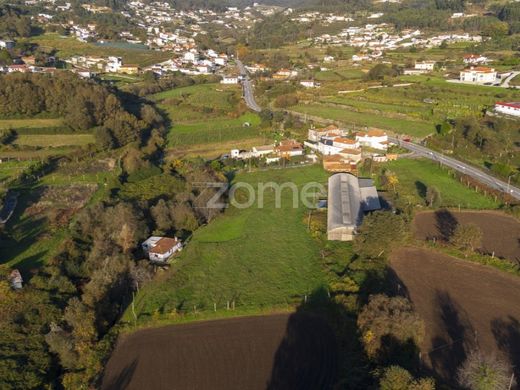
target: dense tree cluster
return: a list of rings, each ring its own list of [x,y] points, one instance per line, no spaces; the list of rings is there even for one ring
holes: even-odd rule
[[[217,190],[198,187],[195,183],[220,181],[224,179],[203,162],[197,161],[186,163],[175,161],[165,172],[143,161],[144,151],[132,148],[123,159],[124,176],[133,182],[115,184],[124,192],[127,186],[135,185],[145,195],[158,184],[174,180],[176,185],[154,196],[133,197],[123,200],[119,197],[95,204],[77,214],[57,255],[35,274],[20,293],[13,293],[5,280],[6,270],[0,270],[0,289],[2,293],[0,327],[0,354],[4,357],[0,361],[0,387],[4,389],[17,388],[44,388],[47,383],[58,387],[58,380],[65,389],[86,389],[102,370],[103,361],[107,356],[115,334],[112,328],[132,299],[132,293],[152,278],[152,270],[147,260],[143,260],[140,244],[152,232],[163,235],[187,237],[198,226],[211,220],[221,210],[205,207]],[[25,368],[22,374],[15,369],[22,361]],[[159,178],[158,182],[149,186],[154,177]]]
[[[27,74],[9,74],[0,76],[0,99],[3,103],[0,107],[0,117],[32,116],[42,114],[63,117],[66,125],[75,130],[84,131],[97,127],[96,134],[100,145],[104,147],[120,146],[130,142],[140,140],[146,130],[160,121],[159,117],[152,118],[150,114],[151,108],[142,108],[141,113],[134,114],[127,110],[121,99],[114,91],[94,82],[83,80],[68,72],[63,72],[55,75]],[[140,119],[141,114],[145,115],[152,122]]]
[[[26,37],[30,36],[33,30],[31,22],[30,16],[24,14],[20,9],[8,5],[0,6],[0,36],[17,37]]]

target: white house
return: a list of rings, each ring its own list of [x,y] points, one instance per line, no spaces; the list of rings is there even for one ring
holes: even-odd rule
[[[142,243],[143,251],[146,253],[151,261],[160,262],[165,262],[175,253],[182,250],[182,244],[180,240],[176,238],[162,237],[152,236]]]
[[[0,48],[2,48],[11,49],[15,47],[15,42],[10,40],[0,40]]]
[[[304,154],[304,150],[302,144],[294,140],[282,140],[275,148],[275,152],[281,157],[289,157],[300,156]]]
[[[311,141],[318,142],[323,137],[341,137],[346,135],[346,131],[341,129],[334,125],[330,125],[325,128],[316,129],[312,128],[308,130],[308,139]]]
[[[253,157],[261,157],[274,153],[275,147],[274,149],[274,145],[266,145],[262,146],[256,146],[252,148],[252,153]]]
[[[387,134],[383,131],[378,129],[373,129],[366,132],[360,132],[356,134],[356,140],[363,146],[369,147],[374,149],[385,150],[388,148],[388,138]]]
[[[185,61],[194,63],[198,61],[199,57],[198,53],[196,51],[192,50],[185,53],[184,54],[184,59]]]
[[[467,82],[479,84],[490,83],[494,83],[497,77],[497,73],[494,68],[484,67],[471,67],[460,72],[460,82]]]
[[[520,102],[497,102],[495,105],[495,111],[500,113],[517,117],[520,117]]]
[[[333,146],[338,147],[344,149],[359,149],[360,145],[359,141],[341,137],[337,137],[333,139]]]
[[[467,54],[469,55],[464,55],[463,60],[465,64],[472,65],[479,65],[486,64],[490,61],[489,58],[485,57],[486,56],[471,54]]]
[[[436,63],[435,61],[422,61],[420,62],[416,62],[414,68],[418,70],[434,71],[433,70]]]
[[[109,72],[115,73],[119,72],[120,69],[123,63],[121,57],[109,56],[108,59],[106,67],[106,71]]]
[[[222,80],[219,82],[222,84],[237,84],[239,83],[239,79],[238,76],[224,76]]]
[[[320,87],[320,83],[316,83],[315,81],[311,80],[302,80],[301,82],[300,80],[300,85],[301,85],[306,88],[316,88]]]

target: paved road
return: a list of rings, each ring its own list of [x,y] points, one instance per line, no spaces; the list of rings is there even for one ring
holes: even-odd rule
[[[513,71],[503,82],[501,86],[505,88],[506,88],[510,87],[510,82],[510,81],[518,75],[520,74],[520,71]]]
[[[253,88],[252,84],[245,67],[241,61],[237,59],[236,62],[240,72],[243,77],[242,85],[243,87],[243,96],[247,106],[252,110],[257,112],[261,112],[261,108],[256,102],[254,95]]]
[[[520,200],[520,189],[494,177],[472,166],[434,151],[422,146],[409,142],[403,141],[393,137],[389,137],[389,140],[419,155],[440,163],[458,171],[475,179],[491,188],[495,189],[508,194],[513,197]]]

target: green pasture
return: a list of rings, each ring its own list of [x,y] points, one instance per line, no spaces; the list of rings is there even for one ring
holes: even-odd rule
[[[330,119],[361,127],[375,127],[391,131],[396,133],[419,137],[424,137],[433,132],[435,129],[434,125],[424,121],[405,119],[401,119],[393,117],[388,117],[368,112],[358,112],[345,108],[320,104],[301,104],[291,108],[293,110],[301,113],[326,119]]]
[[[18,135],[15,140],[14,144],[23,146],[44,147],[80,146],[84,146],[95,142],[93,134],[35,134],[33,135]]]
[[[234,302],[238,309],[250,308],[254,311],[301,301],[302,297],[325,283],[326,278],[319,264],[319,246],[306,230],[307,209],[303,206],[292,208],[292,192],[289,188],[281,191],[281,208],[275,208],[275,193],[270,189],[264,191],[264,208],[258,208],[258,203],[243,209],[232,206],[210,223],[196,231],[179,258],[176,259],[162,281],[145,286],[136,297],[135,310],[140,323],[146,322],[156,313],[167,315],[177,312],[187,313],[195,310],[212,312],[216,303],[218,311],[225,311],[227,301]],[[255,191],[259,183],[275,182],[280,183],[293,182],[301,189],[308,182],[326,183],[327,175],[319,166],[239,174],[233,182],[250,184]],[[246,202],[245,193],[239,189],[237,199],[241,202]],[[123,318],[127,321],[132,321],[132,315],[129,309]]]
[[[63,120],[58,118],[54,119],[43,118],[41,119],[0,119],[0,130],[5,129],[11,129],[15,130],[20,129],[33,129],[54,127],[58,127],[63,126]]]
[[[413,205],[425,205],[425,200],[426,189],[430,186],[436,187],[440,193],[442,201],[442,206],[449,207],[458,207],[470,209],[493,209],[498,208],[500,204],[494,202],[494,199],[467,187],[452,176],[448,170],[431,161],[422,159],[398,159],[398,160],[386,163],[384,167],[397,175],[399,181],[396,190],[400,198]]]

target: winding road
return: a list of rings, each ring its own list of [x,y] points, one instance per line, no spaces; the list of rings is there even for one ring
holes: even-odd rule
[[[256,102],[254,95],[252,83],[248,75],[246,68],[240,60],[236,59],[236,62],[239,69],[240,73],[243,78],[242,82],[243,90],[243,96],[247,106],[252,110],[256,112],[260,112],[261,108]]]
[[[427,148],[410,142],[404,141],[394,137],[389,137],[389,141],[397,144],[411,151],[420,156],[428,158],[434,161],[438,162],[475,179],[489,187],[500,191],[509,194],[510,196],[520,200],[520,189],[511,185],[508,183],[498,179],[487,173],[470,165]]]

